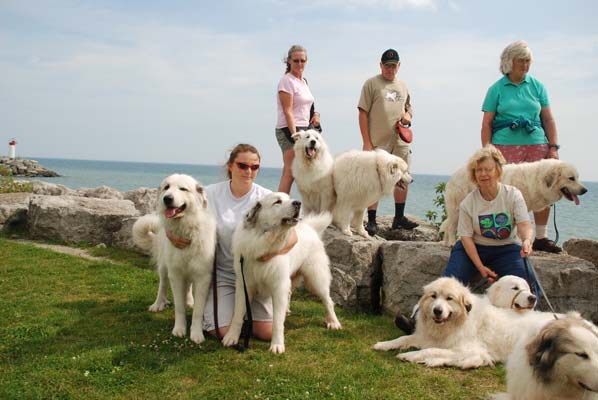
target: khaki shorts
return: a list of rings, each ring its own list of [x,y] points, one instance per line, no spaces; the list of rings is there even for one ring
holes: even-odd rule
[[[411,163],[411,156],[412,152],[409,145],[406,145],[402,142],[397,141],[393,140],[388,144],[384,146],[380,146],[379,148],[383,149],[394,155],[399,157],[407,163],[410,169]]]
[[[235,284],[223,283],[219,283],[217,288],[218,300],[218,323],[219,327],[225,327],[230,325],[234,309],[235,301]],[[254,321],[272,321],[272,315],[273,315],[271,298],[260,298],[254,295],[251,306],[252,317]],[[210,288],[204,311],[203,330],[208,331],[215,330],[213,296],[212,285]]]
[[[289,140],[286,135],[282,129],[276,128],[275,131],[276,138],[279,145],[283,153],[290,149],[292,149],[294,145],[294,143]]]

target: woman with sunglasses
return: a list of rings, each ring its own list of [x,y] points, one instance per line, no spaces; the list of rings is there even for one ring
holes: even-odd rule
[[[314,98],[303,76],[304,69],[307,62],[307,53],[305,48],[299,45],[293,45],[288,51],[287,58],[283,60],[286,64],[286,70],[278,85],[277,107],[278,117],[275,133],[283,154],[283,169],[278,191],[289,194],[294,179],[292,175],[291,167],[294,156],[294,141],[291,136],[299,130],[306,130],[310,126],[318,128],[320,124],[320,114],[312,110]]]
[[[209,205],[217,219],[216,282],[216,300],[212,285],[206,304],[204,316],[204,330],[217,337],[215,315],[216,309],[218,318],[217,323],[220,337],[224,336],[228,330],[234,309],[235,299],[235,281],[236,277],[233,266],[232,239],[235,228],[238,222],[242,221],[244,215],[253,205],[258,200],[272,191],[254,183],[260,167],[261,156],[254,146],[247,144],[238,144],[232,150],[225,166],[228,180],[207,186],[205,190]],[[251,305],[253,317],[253,333],[257,338],[270,341],[272,332],[272,309],[271,298],[260,298],[256,296]]]

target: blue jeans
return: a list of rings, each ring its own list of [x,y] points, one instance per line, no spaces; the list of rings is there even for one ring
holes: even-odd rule
[[[540,289],[533,271],[526,269],[523,259],[520,254],[521,246],[517,244],[510,244],[498,246],[486,246],[475,244],[479,256],[483,264],[494,271],[500,277],[507,275],[514,275],[527,280],[536,295],[540,297]],[[467,254],[461,242],[457,241],[451,252],[447,266],[442,276],[449,277],[454,277],[467,286],[471,281],[479,272]]]

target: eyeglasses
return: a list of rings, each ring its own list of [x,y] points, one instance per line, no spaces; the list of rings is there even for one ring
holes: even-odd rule
[[[475,174],[480,174],[484,173],[486,174],[490,174],[495,171],[495,167],[492,167],[488,168],[475,168],[474,170]]]
[[[305,63],[308,61],[305,59],[293,59],[292,62],[295,63]]]
[[[245,170],[250,169],[253,171],[257,171],[260,167],[260,165],[259,164],[255,164],[251,165],[244,163],[240,162],[236,162],[237,167],[242,170]]]

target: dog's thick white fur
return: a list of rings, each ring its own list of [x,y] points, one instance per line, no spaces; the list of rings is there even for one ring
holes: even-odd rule
[[[526,202],[529,211],[540,211],[559,201],[562,197],[579,204],[578,196],[583,194],[588,190],[580,183],[578,171],[572,164],[553,159],[546,159],[537,162],[503,165],[503,176],[501,181],[506,184],[514,186],[520,190]],[[445,243],[452,246],[456,240],[460,203],[476,186],[469,181],[466,167],[462,167],[453,174],[446,186],[445,197],[447,216],[440,229],[444,234]]]
[[[333,215],[333,224],[348,236],[352,235],[350,225],[356,233],[366,238],[370,238],[363,225],[364,214],[367,207],[377,202],[384,196],[392,194],[396,185],[403,187],[412,182],[412,178],[408,171],[408,165],[404,160],[381,149],[373,151],[350,151],[339,155],[335,160],[333,170],[334,189],[337,197]]]
[[[181,337],[185,336],[187,327],[185,312],[185,305],[193,306],[193,313],[190,334],[191,339],[196,343],[202,343],[204,339],[202,323],[205,303],[211,279],[216,242],[216,220],[209,210],[203,187],[194,179],[188,175],[174,174],[167,177],[161,182],[159,190],[158,213],[145,215],[136,221],[133,227],[133,237],[136,244],[151,254],[158,267],[160,282],[156,299],[149,309],[153,312],[161,311],[168,303],[167,296],[168,280],[172,289],[175,308],[175,323],[171,334]],[[181,241],[180,248],[176,247],[166,235]]]
[[[266,296],[271,295],[273,308],[273,325],[270,352],[281,353],[285,352],[284,333],[284,323],[289,300],[289,295],[294,283],[302,279],[307,289],[320,298],[326,309],[326,325],[328,329],[342,329],[334,310],[334,304],[330,296],[331,275],[328,258],[320,236],[332,220],[330,213],[308,215],[303,220],[299,220],[301,202],[292,200],[286,193],[271,193],[258,201],[238,225],[233,236],[233,249],[236,278],[235,308],[229,329],[223,340],[224,346],[232,346],[238,343],[246,308],[240,262],[242,255],[244,262],[243,267],[248,295],[250,300],[258,293]],[[288,253],[277,255],[265,261],[258,260],[265,255],[276,254],[286,246],[292,234],[292,230],[296,232],[297,242]]]
[[[304,131],[300,131],[292,136],[295,141],[294,148],[295,155],[292,165],[292,172],[302,199],[302,206],[304,214],[313,213],[331,212],[335,203],[335,195],[332,174],[334,160],[327,147],[322,135],[317,130],[308,130]]]
[[[441,277],[424,287],[424,292],[418,303],[419,309],[416,318],[416,328],[414,334],[375,344],[373,349],[382,350],[418,348],[420,350],[397,354],[398,358],[405,361],[425,364],[430,367],[453,366],[464,369],[475,368],[505,361],[518,337],[534,319],[526,320],[529,313],[521,314],[509,308],[500,308],[491,304],[487,297],[474,296],[469,290],[454,278]]]
[[[536,304],[537,298],[532,292],[526,280],[517,276],[511,275],[505,275],[489,287],[486,293],[491,304],[497,307],[504,308],[511,308],[517,311],[523,311],[532,310]]]
[[[568,318],[555,320],[544,325],[539,333],[532,331],[520,338],[515,345],[506,365],[508,395],[496,398],[516,400],[547,400],[552,399],[567,400],[598,399],[598,331],[594,325],[579,318],[569,316]]]

